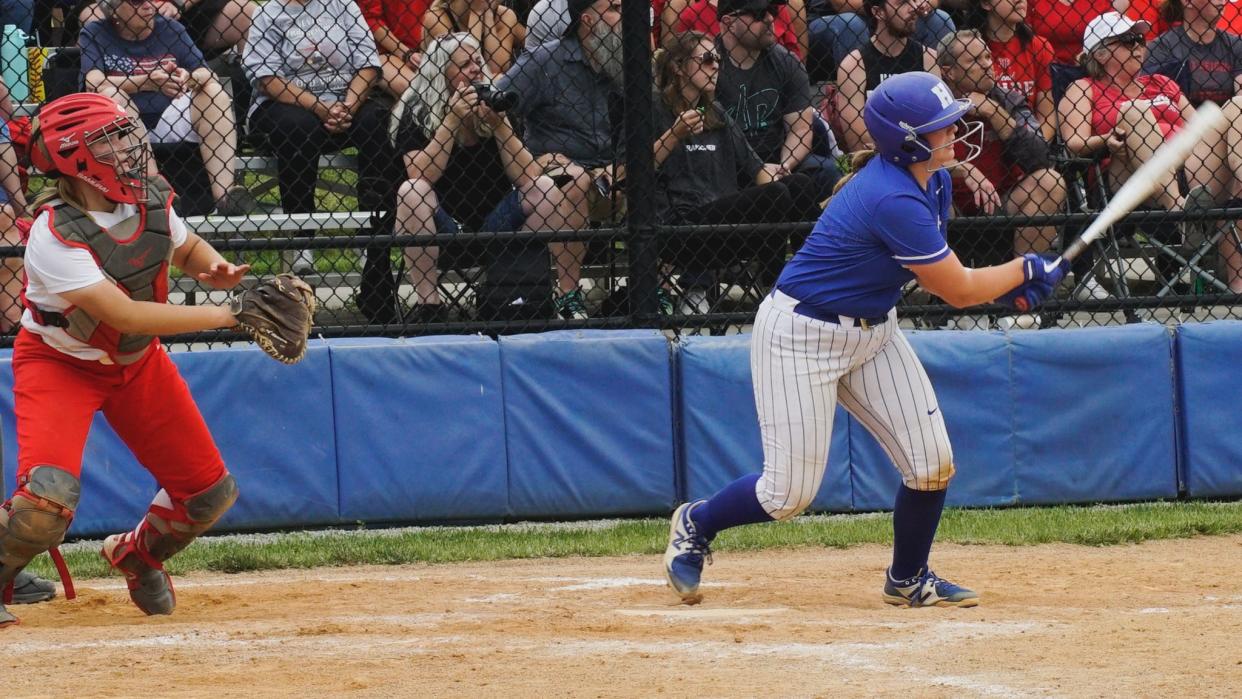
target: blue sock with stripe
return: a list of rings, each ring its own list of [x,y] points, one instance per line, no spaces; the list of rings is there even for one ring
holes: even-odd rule
[[[699,534],[710,540],[721,530],[746,524],[773,521],[772,517],[767,513],[759,502],[756,493],[756,484],[761,474],[749,474],[732,482],[702,504],[693,509],[691,517]]]
[[[897,494],[893,516],[894,546],[892,565],[889,573],[893,580],[906,580],[918,574],[926,566],[945,502],[947,490],[921,491],[908,488],[903,483]]]

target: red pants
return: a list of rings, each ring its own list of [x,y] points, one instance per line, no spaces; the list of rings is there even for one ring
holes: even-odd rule
[[[164,349],[155,343],[141,360],[128,366],[110,365],[73,358],[46,345],[40,337],[23,329],[16,338],[12,360],[18,449],[18,478],[37,465],[52,465],[80,478],[83,451],[94,413],[101,409],[109,424],[147,470],[172,497],[181,501],[211,486],[225,474],[225,465],[187,386]]]

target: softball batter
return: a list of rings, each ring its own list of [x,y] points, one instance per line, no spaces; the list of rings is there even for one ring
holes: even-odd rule
[[[739,478],[709,499],[683,504],[674,513],[664,563],[668,581],[685,602],[696,603],[704,560],[710,560],[710,543],[719,531],[739,525],[792,518],[807,508],[819,490],[827,462],[835,408],[838,401],[876,437],[903,477],[894,508],[894,553],[883,588],[884,602],[912,607],[936,605],[975,606],[977,593],[936,576],[927,563],[954,466],[944,421],[927,375],[897,324],[894,307],[905,284],[913,279],[954,306],[963,307],[994,301],[1030,309],[1042,302],[1063,277],[1066,269],[1032,253],[999,266],[974,269],[964,267],[945,241],[952,196],[949,168],[956,164],[953,145],[979,133],[975,126],[958,138],[957,125],[970,106],[968,99],[954,100],[944,82],[929,73],[914,72],[887,78],[866,101],[863,119],[876,150],[855,155],[854,175],[839,187],[805,244],[786,266],[775,287],[757,311],[751,346],[751,368],[764,455],[764,472]],[[970,143],[968,161],[979,151]]]

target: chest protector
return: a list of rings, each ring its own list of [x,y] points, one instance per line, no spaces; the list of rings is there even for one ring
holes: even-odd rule
[[[64,245],[89,250],[107,279],[115,284],[133,300],[164,303],[168,296],[168,269],[174,249],[169,227],[168,213],[173,203],[174,193],[166,181],[159,177],[147,179],[148,205],[138,205],[136,214],[109,228],[102,227],[80,210],[59,199],[52,200],[36,213],[49,212],[48,224],[52,233]],[[104,351],[118,364],[131,364],[142,357],[155,336],[122,333],[96,319],[80,308],[71,307],[60,313],[42,311],[27,302],[35,321],[41,324],[61,327],[73,338]]]

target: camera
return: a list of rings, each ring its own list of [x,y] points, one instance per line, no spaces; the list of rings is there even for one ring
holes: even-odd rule
[[[517,93],[512,91],[496,90],[489,84],[478,82],[472,84],[476,94],[481,102],[486,105],[495,112],[502,113],[517,105],[519,98]]]

